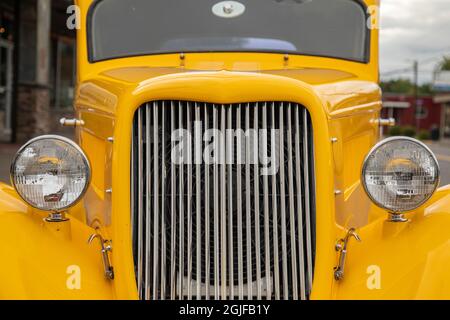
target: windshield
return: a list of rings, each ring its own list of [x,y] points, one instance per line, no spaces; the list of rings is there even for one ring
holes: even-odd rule
[[[189,52],[278,52],[330,57],[363,62],[367,62],[369,32],[367,28],[365,7],[358,1],[352,0],[252,0],[230,1],[194,0],[96,0],[90,9],[88,23],[89,58],[91,62],[122,57],[162,53]]]

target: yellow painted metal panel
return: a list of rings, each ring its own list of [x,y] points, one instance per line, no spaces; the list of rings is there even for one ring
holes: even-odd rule
[[[88,194],[79,205],[69,211],[70,222],[50,224],[43,221],[45,213],[31,209],[18,198],[14,190],[0,184],[0,251],[3,262],[0,266],[0,298],[54,298],[69,299],[108,298],[138,299],[133,264],[130,218],[130,173],[131,129],[134,112],[145,102],[164,99],[174,99],[220,103],[234,103],[252,101],[291,101],[304,105],[311,114],[315,149],[317,237],[315,272],[312,299],[407,298],[450,298],[450,277],[447,272],[450,261],[448,230],[450,226],[450,187],[443,188],[425,205],[409,215],[410,222],[402,224],[385,223],[386,213],[370,204],[362,191],[358,177],[364,156],[377,139],[379,131],[373,120],[378,119],[381,106],[381,94],[378,85],[378,31],[374,29],[371,36],[371,60],[368,64],[326,58],[291,55],[286,62],[284,55],[263,53],[208,53],[186,54],[182,62],[177,54],[146,56],[111,60],[91,64],[87,60],[86,33],[83,27],[78,33],[78,82],[75,105],[77,114],[86,124],[77,130],[79,143],[92,161],[93,181]],[[351,227],[357,227],[363,242],[350,242],[345,278],[339,282],[333,279],[333,269],[337,262],[335,243]],[[114,281],[105,279],[98,242],[87,245],[88,236],[99,231],[105,238],[113,241],[112,261],[116,274]],[[67,288],[69,266],[79,266],[81,273],[81,288],[76,290]],[[91,0],[80,0],[83,26]],[[379,0],[366,0],[367,5],[377,5]],[[380,271],[380,283],[374,276]],[[343,192],[335,196],[337,189]],[[112,188],[112,194],[105,192]]]

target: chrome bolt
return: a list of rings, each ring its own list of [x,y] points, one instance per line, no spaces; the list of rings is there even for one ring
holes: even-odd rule
[[[225,14],[229,14],[233,13],[234,9],[233,5],[231,3],[227,3],[223,5],[223,11]]]
[[[86,123],[82,120],[80,119],[73,119],[61,118],[60,121],[59,121],[62,126],[71,127],[83,126]]]

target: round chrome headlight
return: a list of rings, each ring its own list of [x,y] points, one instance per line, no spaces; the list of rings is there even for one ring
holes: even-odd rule
[[[30,205],[35,208],[47,211],[58,212],[68,208],[77,203],[86,191],[89,184],[91,175],[89,162],[86,156],[80,148],[72,141],[66,138],[59,136],[48,135],[38,137],[29,141],[18,151],[13,160],[10,172],[12,183],[19,195]]]
[[[377,144],[369,153],[364,162],[362,172],[362,183],[366,192],[372,201],[378,206],[387,210],[392,213],[400,213],[410,211],[416,209],[429,199],[439,185],[439,166],[435,156],[429,148],[420,141],[407,137],[393,137],[384,140]]]

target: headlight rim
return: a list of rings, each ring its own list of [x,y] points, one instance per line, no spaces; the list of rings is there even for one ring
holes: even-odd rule
[[[411,212],[419,208],[427,202],[431,198],[438,188],[440,183],[441,175],[439,163],[433,151],[425,144],[419,140],[411,137],[405,136],[395,136],[387,138],[380,141],[373,146],[367,154],[364,159],[363,164],[361,171],[361,175],[360,180],[364,190],[366,194],[372,202],[378,207],[389,212],[390,213],[396,215],[402,215],[400,214]],[[374,199],[371,194],[368,190],[365,181],[364,174],[368,164],[368,160],[371,155],[378,149],[382,146],[392,141],[397,141],[402,140],[414,143],[420,147],[424,148],[431,156],[436,165],[437,177],[434,187],[434,191],[429,194],[424,200],[417,205],[407,210],[393,210],[383,205]]]
[[[16,192],[25,203],[35,209],[42,211],[49,212],[58,213],[66,211],[74,206],[79,203],[86,193],[90,185],[92,177],[92,171],[90,161],[86,154],[78,144],[74,141],[70,139],[63,136],[50,134],[48,135],[43,135],[33,138],[29,140],[18,149],[11,162],[10,169],[10,181],[13,187]],[[66,143],[73,147],[81,154],[83,161],[86,166],[87,170],[86,180],[86,184],[83,189],[78,198],[70,204],[60,208],[57,210],[47,210],[36,206],[28,201],[18,190],[16,185],[14,181],[15,165],[17,160],[20,155],[28,146],[37,141],[45,140],[48,139],[58,140]]]

